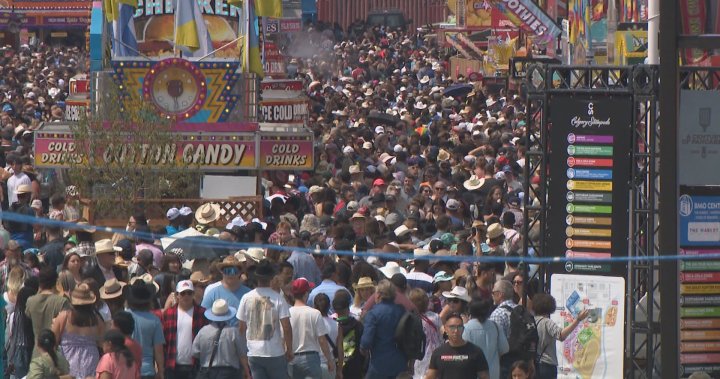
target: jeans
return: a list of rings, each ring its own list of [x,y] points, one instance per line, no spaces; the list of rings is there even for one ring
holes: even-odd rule
[[[295,355],[293,361],[289,363],[289,371],[291,379],[305,379],[309,378],[316,379],[314,378],[321,379],[322,375],[320,359],[319,353],[315,352],[309,352],[305,353],[299,353]]]
[[[196,379],[243,379],[243,370],[232,367],[213,367],[211,368],[201,368],[198,373]],[[175,379],[173,378],[167,378],[170,379]]]
[[[249,365],[251,373],[253,379],[281,379],[288,378],[288,365],[285,356],[269,357],[260,357],[252,356],[248,357]]]
[[[412,378],[412,374],[411,376],[408,372],[405,372],[401,373],[396,376],[390,376],[384,375],[380,373],[374,372],[368,372],[365,377],[365,379],[401,379]]]
[[[537,375],[537,379],[557,379],[557,366],[542,362],[540,362],[537,368],[538,368]]]
[[[165,370],[165,378],[180,379],[195,379],[196,371],[193,366],[189,365],[176,365],[175,368],[169,368]]]

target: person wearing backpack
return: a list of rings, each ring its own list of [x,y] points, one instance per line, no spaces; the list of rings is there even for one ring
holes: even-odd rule
[[[563,329],[549,318],[551,314],[555,312],[556,308],[556,301],[551,295],[544,293],[538,293],[533,298],[533,309],[536,315],[535,317],[539,339],[538,346],[538,350],[537,379],[556,379],[558,362],[555,341],[564,341],[582,321],[586,319],[589,314],[588,310],[582,310],[572,322]]]
[[[389,280],[384,279],[378,283],[376,295],[378,302],[364,317],[364,329],[360,344],[361,351],[370,357],[369,366],[366,379],[394,379],[399,375],[408,371],[408,359],[405,353],[398,346],[395,339],[397,327],[406,312],[402,306],[395,304],[396,288]]]
[[[495,283],[492,293],[493,300],[497,307],[488,318],[497,324],[505,335],[508,341],[509,347],[509,351],[500,357],[500,377],[503,378],[509,377],[511,365],[516,361],[520,360],[525,361],[534,361],[537,347],[538,336],[535,321],[533,317],[524,306],[517,304],[514,300],[515,294],[512,283],[506,280],[501,280]]]

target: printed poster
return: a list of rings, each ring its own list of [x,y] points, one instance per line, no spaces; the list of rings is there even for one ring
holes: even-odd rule
[[[554,274],[551,278],[551,295],[557,300],[557,311],[551,315],[551,320],[563,329],[584,309],[589,309],[590,315],[562,342],[557,342],[556,349],[558,356],[558,379],[614,379],[624,377],[623,369],[624,351],[625,279],[621,277],[609,277],[603,276]]]

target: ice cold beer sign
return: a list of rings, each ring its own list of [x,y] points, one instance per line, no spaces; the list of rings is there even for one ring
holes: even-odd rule
[[[302,101],[274,102],[263,102],[261,106],[261,111],[264,122],[273,123],[299,123],[304,121],[308,115],[308,103],[304,100]]]

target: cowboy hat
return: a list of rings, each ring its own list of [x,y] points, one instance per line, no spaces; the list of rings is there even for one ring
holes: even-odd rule
[[[450,153],[447,151],[443,149],[440,149],[437,158],[438,162],[447,161],[450,159]]]
[[[220,205],[215,203],[206,203],[201,206],[196,210],[195,217],[198,223],[203,224],[209,224],[217,220],[221,217],[220,209]]]
[[[95,304],[96,300],[97,300],[96,296],[90,288],[87,283],[80,283],[71,293],[71,304],[75,306],[78,305],[84,305]]]
[[[464,287],[456,286],[450,291],[444,291],[442,292],[442,296],[448,299],[452,298],[456,298],[466,302],[468,303],[472,300],[468,293],[467,289]]]
[[[153,276],[148,273],[143,274],[143,275],[135,277],[130,280],[131,285],[136,283],[139,281],[141,281],[148,285],[152,284],[156,292],[160,290],[160,287],[158,283],[154,281]]]
[[[238,250],[234,255],[238,262],[243,263],[247,261],[246,254],[245,256],[246,250],[242,249],[240,250]]]
[[[16,192],[17,195],[23,194],[32,193],[32,189],[30,185],[26,184],[22,184],[17,187]]]
[[[380,268],[379,270],[387,279],[392,278],[393,275],[400,273],[406,276],[407,272],[407,271],[396,262],[390,261],[391,262],[387,262],[385,266]]]
[[[427,108],[427,105],[420,101],[419,101],[414,104],[415,109],[423,110]]]
[[[464,181],[463,185],[467,190],[472,191],[480,188],[484,185],[485,179],[483,178],[478,178],[478,177],[474,175],[469,179],[465,181]]]
[[[120,256],[118,256],[120,255],[116,256],[115,261],[113,264],[116,266],[126,269],[129,267],[130,263]]]
[[[228,321],[235,317],[237,309],[228,305],[227,301],[224,299],[218,299],[213,302],[211,309],[207,309],[205,312],[205,316],[209,321],[218,322],[223,322]]]
[[[126,285],[126,282],[119,281],[115,278],[111,278],[105,282],[103,286],[99,290],[100,294],[100,298],[104,300],[112,299],[120,297],[123,295],[123,289]]]
[[[408,261],[413,261],[419,258],[431,255],[433,255],[428,249],[422,248],[417,248],[413,250],[413,258]]]
[[[275,276],[275,270],[270,262],[266,260],[261,260],[255,268],[254,275],[259,278],[267,278],[265,279],[271,278]]]
[[[431,81],[430,80],[430,79],[428,75],[426,75],[422,77],[419,81],[420,83],[425,84]]]
[[[488,227],[487,232],[487,236],[488,240],[491,240],[501,236],[504,232],[504,229],[501,224],[497,223],[493,223]]]
[[[221,270],[227,267],[242,267],[242,265],[240,261],[233,255],[228,255],[223,259],[221,263],[217,264],[217,269]]]
[[[131,304],[145,304],[152,301],[157,291],[156,286],[151,285],[138,277],[132,279],[130,284],[123,287],[123,291],[128,303]]]
[[[370,277],[361,277],[358,281],[358,282],[353,284],[353,288],[356,290],[366,288],[374,288],[375,284]]]
[[[210,278],[205,276],[205,274],[201,271],[194,271],[190,276],[190,280],[195,284],[203,284],[208,283],[210,282]]]
[[[248,258],[252,259],[254,262],[259,263],[265,256],[265,252],[263,248],[251,247],[253,248],[248,248],[245,254]]]
[[[112,240],[108,239],[102,239],[95,242],[95,248],[96,254],[110,253],[121,252],[123,248],[113,246]]]
[[[453,280],[453,276],[449,274],[448,274],[444,271],[439,271],[434,275],[433,279],[433,283],[437,283],[442,282],[451,281]]]
[[[416,228],[409,228],[403,224],[395,228],[394,232],[397,237],[401,237],[410,232],[413,232],[417,230]]]

